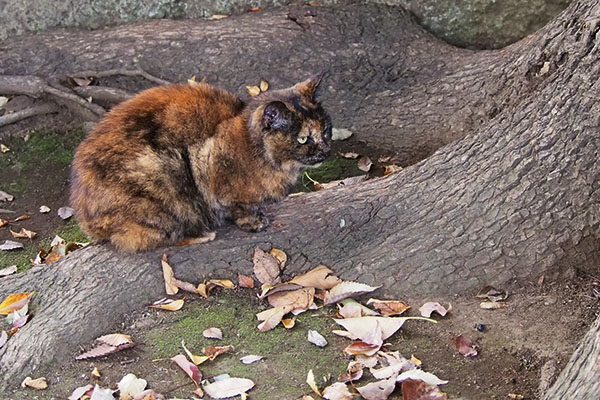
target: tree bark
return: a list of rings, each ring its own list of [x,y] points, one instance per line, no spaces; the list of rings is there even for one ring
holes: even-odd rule
[[[600,145],[599,62],[600,0],[576,2],[539,33],[504,50],[480,53],[451,48],[419,30],[401,10],[375,6],[287,9],[233,18],[226,24],[194,21],[156,21],[96,32],[76,32],[67,40],[61,30],[26,45],[15,40],[2,45],[9,56],[0,59],[0,70],[8,74],[53,74],[70,70],[120,68],[136,60],[145,71],[177,81],[196,74],[236,89],[265,77],[277,86],[295,80],[322,66],[335,68],[323,100],[339,126],[348,127],[370,144],[408,154],[407,163],[417,160],[437,149],[429,158],[386,178],[289,198],[270,209],[272,225],[264,232],[250,235],[228,227],[220,230],[214,243],[123,256],[104,246],[93,246],[73,253],[64,260],[0,281],[0,294],[35,290],[34,318],[0,350],[0,384],[6,387],[33,369],[74,357],[77,346],[115,328],[122,315],[149,304],[164,294],[159,255],[166,251],[179,279],[194,282],[207,278],[234,278],[238,272],[251,273],[251,255],[255,246],[283,248],[291,258],[285,272],[288,277],[324,262],[343,278],[383,285],[388,295],[469,294],[481,286],[528,282],[544,274],[546,279],[557,279],[572,270],[597,271],[600,260],[600,167],[596,161]],[[31,63],[22,63],[24,52],[32,55]],[[132,51],[119,58],[117,50]]]

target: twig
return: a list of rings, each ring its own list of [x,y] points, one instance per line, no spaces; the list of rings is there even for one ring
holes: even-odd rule
[[[54,104],[50,103],[45,103],[35,106],[29,108],[5,115],[0,117],[0,127],[11,124],[30,117],[37,115],[52,113],[58,111],[58,107]]]
[[[85,98],[92,97],[96,101],[101,101],[113,104],[117,104],[122,102],[134,96],[134,93],[120,89],[104,86],[80,86],[78,87],[74,87],[73,89],[76,93]]]
[[[77,72],[79,73],[70,74],[71,76],[80,77],[95,77],[99,78],[104,77],[119,75],[128,76],[140,76],[152,82],[154,82],[160,85],[168,85],[172,83],[172,82],[156,77],[150,74],[143,70],[138,68],[133,70],[121,69],[114,69],[103,71],[90,71],[92,70]]]
[[[107,112],[101,106],[91,103],[84,99],[76,95],[69,93],[66,88],[64,89],[61,88],[59,89],[46,85],[43,89],[44,93],[50,94],[63,99],[72,101],[85,108],[91,111],[99,117],[103,116]]]

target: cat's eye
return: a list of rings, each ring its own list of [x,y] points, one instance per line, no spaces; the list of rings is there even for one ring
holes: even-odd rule
[[[297,139],[297,141],[301,144],[305,144],[307,142],[308,138],[307,136],[299,136]]]

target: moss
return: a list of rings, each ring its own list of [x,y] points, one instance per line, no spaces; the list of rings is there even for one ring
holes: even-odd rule
[[[226,373],[232,376],[249,378],[256,382],[257,386],[251,393],[257,398],[296,398],[311,391],[305,382],[308,371],[312,369],[319,385],[323,385],[322,377],[330,375],[334,377],[341,375],[344,371],[346,363],[341,351],[348,343],[330,333],[337,326],[330,318],[319,316],[325,311],[304,313],[298,316],[295,327],[288,331],[280,325],[269,332],[259,333],[256,328],[258,324],[255,314],[260,311],[259,302],[237,295],[225,292],[220,294],[218,300],[210,299],[203,304],[190,304],[185,316],[162,325],[147,332],[144,339],[150,350],[149,357],[156,359],[171,357],[182,352],[180,345],[183,338],[187,348],[195,354],[201,354],[203,346],[234,345],[234,351],[202,364],[201,369],[205,377]],[[307,329],[317,330],[326,337],[330,344],[324,348],[319,348],[307,341]],[[223,330],[223,341],[207,339],[202,336],[202,331],[209,327],[217,327]],[[244,365],[238,359],[249,354],[262,355],[265,359],[251,365]]]
[[[64,239],[67,242],[88,242],[89,240],[85,234],[81,230],[79,226],[75,220],[72,217],[64,226],[57,229],[55,233],[57,235]],[[48,240],[48,247],[50,243]]]
[[[300,178],[298,183],[296,186],[294,191],[312,191],[314,188],[313,181],[324,183],[364,174],[365,173],[358,168],[356,159],[348,159],[337,156],[332,156],[318,167],[314,168],[308,168]]]

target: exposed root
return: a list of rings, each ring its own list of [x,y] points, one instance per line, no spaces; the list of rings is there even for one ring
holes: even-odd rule
[[[42,115],[59,111],[58,110],[58,106],[53,103],[45,103],[2,116],[0,116],[0,127],[8,125],[30,117],[38,115]]]

